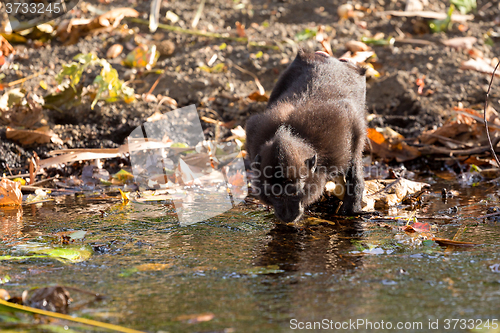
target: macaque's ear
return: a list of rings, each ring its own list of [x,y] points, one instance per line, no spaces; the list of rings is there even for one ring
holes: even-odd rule
[[[254,159],[253,163],[252,164],[252,168],[256,169],[260,169],[261,163],[261,158],[260,154],[257,154]]]
[[[310,158],[305,160],[305,165],[312,171],[310,172],[315,172],[317,165],[317,155],[315,154],[314,156]]]

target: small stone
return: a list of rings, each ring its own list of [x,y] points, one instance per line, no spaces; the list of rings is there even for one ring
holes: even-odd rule
[[[108,50],[106,54],[106,57],[109,59],[113,59],[117,57],[121,54],[123,50],[123,46],[120,44],[113,44]]]
[[[175,45],[172,41],[168,40],[164,40],[156,44],[157,45],[157,49],[162,56],[169,56],[173,54],[175,50]]]

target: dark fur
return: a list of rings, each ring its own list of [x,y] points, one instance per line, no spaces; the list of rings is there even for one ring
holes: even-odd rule
[[[366,135],[365,106],[365,81],[364,70],[350,63],[320,54],[299,51],[296,58],[279,79],[271,95],[266,112],[249,118],[246,125],[247,141],[247,149],[256,178],[254,184],[261,200],[274,207],[276,216],[287,223],[298,220],[307,206],[317,201],[322,195],[325,183],[334,176],[340,174],[344,175],[346,180],[346,191],[340,213],[348,216],[361,210],[360,205],[364,186],[362,166],[362,156]],[[288,189],[285,194],[274,196],[270,190],[281,187]]]

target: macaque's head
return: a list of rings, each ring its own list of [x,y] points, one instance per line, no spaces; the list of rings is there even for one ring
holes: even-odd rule
[[[277,217],[284,222],[294,222],[300,219],[305,207],[319,199],[322,193],[325,181],[319,181],[323,178],[317,171],[317,155],[313,148],[293,133],[293,129],[282,125],[277,131],[274,137],[263,145],[259,153],[255,158],[252,164],[252,169],[255,175],[253,184],[258,195],[263,202],[273,206]]]

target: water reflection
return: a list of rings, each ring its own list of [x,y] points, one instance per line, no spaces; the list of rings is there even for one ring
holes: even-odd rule
[[[2,242],[8,242],[13,240],[22,236],[23,224],[23,211],[22,207],[18,206],[4,206],[0,211],[0,238]]]
[[[360,225],[356,222],[350,221],[345,223],[341,223],[337,221],[335,225],[325,224],[310,225],[300,229],[280,223],[278,223],[269,231],[267,240],[256,263],[259,266],[277,265],[281,269],[287,271],[320,272],[330,272],[341,271],[354,268],[362,264],[360,257],[346,257],[344,254],[353,249],[352,241],[359,240],[362,230]]]

